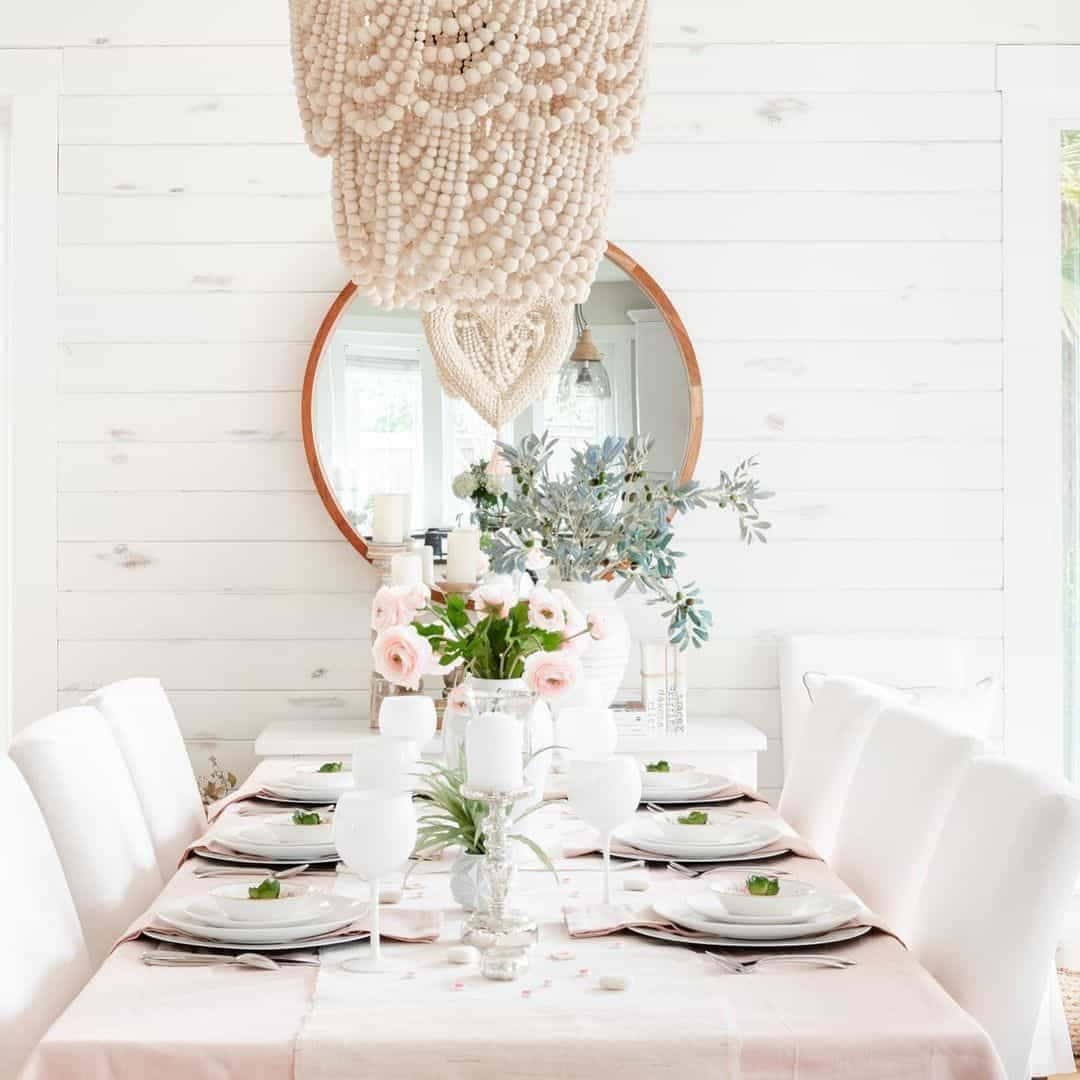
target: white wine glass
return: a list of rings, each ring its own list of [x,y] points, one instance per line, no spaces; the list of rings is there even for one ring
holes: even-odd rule
[[[354,787],[359,790],[393,789],[400,791],[411,791],[414,785],[419,758],[418,744],[411,738],[404,736],[379,735],[362,737],[355,746],[352,762]]]
[[[411,738],[415,741],[420,753],[435,736],[437,724],[435,704],[431,697],[423,694],[390,695],[382,700],[379,712],[379,729],[385,735]]]
[[[600,833],[603,845],[603,903],[611,903],[610,874],[610,853],[611,837],[614,830],[633,816],[641,800],[641,772],[638,762],[633,758],[622,755],[605,755],[575,759],[569,763],[567,776],[569,805],[581,819]]]
[[[364,791],[354,790],[343,793],[338,801],[334,819],[334,841],[339,855],[350,870],[368,882],[370,895],[370,951],[368,956],[343,961],[342,968],[353,972],[376,972],[382,970],[380,942],[380,879],[400,868],[412,855],[417,836],[417,824],[410,794],[399,790],[376,789]]]

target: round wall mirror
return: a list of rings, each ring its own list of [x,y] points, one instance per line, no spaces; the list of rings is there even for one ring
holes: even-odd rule
[[[622,250],[610,244],[586,303],[576,308],[576,343],[543,396],[497,433],[462,400],[448,398],[439,383],[417,311],[375,309],[348,283],[328,311],[313,344],[305,376],[302,399],[303,439],[314,482],[331,516],[350,543],[367,558],[377,495],[404,493],[408,533],[432,545],[438,559],[446,531],[470,518],[474,504],[455,495],[453,480],[476,463],[489,460],[495,439],[516,443],[527,434],[548,431],[559,439],[559,452],[568,463],[571,449],[614,435],[650,434],[655,442],[649,465],[659,474],[691,478],[699,452],[702,429],[701,378],[691,342],[671,302],[649,274]]]

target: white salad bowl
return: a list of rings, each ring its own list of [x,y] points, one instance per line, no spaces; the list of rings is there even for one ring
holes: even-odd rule
[[[705,807],[687,807],[660,813],[653,814],[652,819],[662,836],[677,843],[698,844],[723,844],[727,842],[735,843],[741,838],[733,834],[731,826],[739,820],[735,814],[721,809]],[[695,813],[705,814],[706,822],[702,824],[686,824],[679,820]]]
[[[289,845],[294,844],[306,847],[332,843],[333,835],[333,818],[324,810],[319,810],[321,823],[313,825],[300,825],[293,822],[290,816],[284,815],[266,820],[263,824],[275,843]]]
[[[212,890],[211,896],[225,914],[235,921],[257,924],[275,923],[285,921],[300,920],[309,915],[314,916],[325,896],[311,891],[308,887],[281,882],[279,899],[251,899],[248,892],[249,888],[259,885],[262,879],[253,879],[240,883],[220,886]]]
[[[809,883],[780,877],[778,881],[780,890],[774,895],[756,895],[749,892],[745,878],[710,883],[710,888],[720,901],[726,911],[735,916],[773,916],[785,918],[810,912],[813,906],[812,900],[817,890]]]

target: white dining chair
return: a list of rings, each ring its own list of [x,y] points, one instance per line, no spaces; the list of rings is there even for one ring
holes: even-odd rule
[[[968,638],[867,633],[839,635],[808,633],[785,636],[779,642],[778,657],[781,709],[781,738],[785,767],[793,762],[813,705],[804,683],[807,672],[855,677],[894,688],[962,688],[971,686],[988,675],[987,664],[980,655],[978,641]]]
[[[980,757],[968,766],[946,817],[917,902],[908,942],[915,955],[952,997],[982,1025],[995,1045],[1010,1080],[1030,1078],[1032,1040],[1065,910],[1072,898],[1080,864],[1080,793],[1069,785],[996,758]]]
[[[928,863],[966,767],[982,750],[980,739],[960,734],[918,710],[901,707],[884,708],[862,746],[842,808],[830,861],[837,874],[892,930],[905,940]]]
[[[778,807],[780,815],[826,859],[831,855],[841,812],[862,747],[884,704],[874,687],[856,678],[824,678],[817,688],[798,749],[786,772]]]
[[[108,725],[96,709],[78,705],[34,722],[13,738],[9,753],[28,783],[53,838],[94,964],[99,963],[130,923],[147,908],[162,889],[163,881],[150,837],[126,763]]]
[[[110,727],[128,767],[146,821],[162,875],[166,880],[172,876],[185,849],[206,830],[207,820],[197,783],[174,712],[161,682],[155,678],[131,678],[105,686],[87,697],[83,702],[98,709]]]
[[[91,965],[81,927],[55,847],[40,810],[22,775],[9,758],[0,758],[0,813],[6,824],[4,885],[0,894],[0,1077],[14,1077],[36,1043],[91,976]]]

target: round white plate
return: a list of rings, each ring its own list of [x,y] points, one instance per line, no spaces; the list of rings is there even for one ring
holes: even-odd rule
[[[322,903],[311,913],[289,919],[277,919],[273,921],[254,924],[230,918],[210,897],[198,896],[184,903],[185,918],[199,925],[221,929],[232,928],[249,928],[255,925],[265,928],[286,928],[308,924],[318,919],[324,914],[333,911],[330,902]],[[253,875],[252,883],[257,884],[257,875]]]
[[[340,861],[336,852],[329,856],[322,856],[318,858],[302,858],[292,855],[282,858],[257,857],[237,852],[223,852],[196,846],[193,853],[200,858],[209,861],[255,867],[285,867],[305,864],[314,865],[335,865]]]
[[[314,859],[334,857],[336,853],[333,843],[304,845],[289,843],[284,844],[274,840],[267,830],[256,822],[240,825],[226,821],[214,832],[214,838],[236,852],[273,860],[282,858],[303,861]]]
[[[143,937],[173,945],[230,952],[284,952],[320,948],[334,945],[360,942],[368,939],[370,933],[366,931],[347,933],[330,933],[310,941],[235,945],[174,933],[165,934],[151,929],[142,930]]]
[[[684,798],[696,793],[719,791],[732,786],[731,778],[722,775],[696,772],[692,783],[672,784],[656,783],[649,774],[644,774],[642,778],[643,795],[660,800],[668,798]]]
[[[287,927],[237,926],[220,927],[212,926],[191,919],[183,902],[165,906],[156,912],[156,917],[163,923],[204,942],[240,945],[255,944],[285,944],[332,933],[354,921],[366,908],[368,903],[334,895],[329,914],[324,917],[299,925]]]
[[[729,924],[752,925],[802,925],[832,911],[836,903],[844,898],[824,893],[817,893],[808,898],[808,913],[804,914],[781,916],[757,915],[759,916],[738,915],[727,912],[721,901],[715,893],[708,892],[687,897],[686,902],[689,908],[703,918],[719,926]]]
[[[256,797],[257,801],[264,801],[293,806],[297,805],[312,806],[334,806],[337,801],[338,795],[329,797],[324,793],[320,793],[310,798],[301,798],[294,795],[284,795],[270,794],[271,785],[267,785],[262,793]]]
[[[688,865],[698,864],[711,865],[750,863],[758,863],[790,854],[790,848],[782,846],[764,853],[759,850],[749,854],[727,855],[723,856],[709,855],[692,855],[674,856],[646,851],[635,846],[632,853],[612,852],[612,858],[633,859],[651,863],[663,864],[673,861]]]
[[[726,792],[711,787],[696,793],[681,795],[654,793],[643,793],[642,804],[647,802],[670,808],[696,804],[705,806],[737,801],[743,798],[742,792],[735,790]]]
[[[749,854],[773,843],[781,837],[780,829],[763,822],[738,822],[745,827],[745,839],[740,842],[727,844],[687,844],[670,840],[661,835],[642,819],[639,819],[614,831],[614,838],[639,850],[680,860],[684,857],[709,858],[727,858]]]
[[[857,926],[809,936],[767,941],[750,941],[709,934],[688,937],[657,929],[641,927],[629,927],[630,931],[640,936],[679,945],[700,945],[727,948],[750,948],[755,949],[812,947],[849,941],[862,936],[873,928],[868,926]]]
[[[680,902],[656,902],[653,906],[658,915],[684,928],[703,935],[716,934],[723,937],[756,942],[781,939],[796,939],[810,935],[819,935],[839,928],[862,911],[862,905],[856,900],[849,898],[841,898],[831,911],[801,924],[785,924],[753,925],[733,923],[726,923],[721,927],[713,920],[697,915],[687,904]]]
[[[279,779],[267,781],[262,789],[277,797],[313,803],[317,801],[323,804],[328,805],[336,802],[344,790],[329,790],[325,788],[313,788],[309,786],[296,785],[284,780]]]

